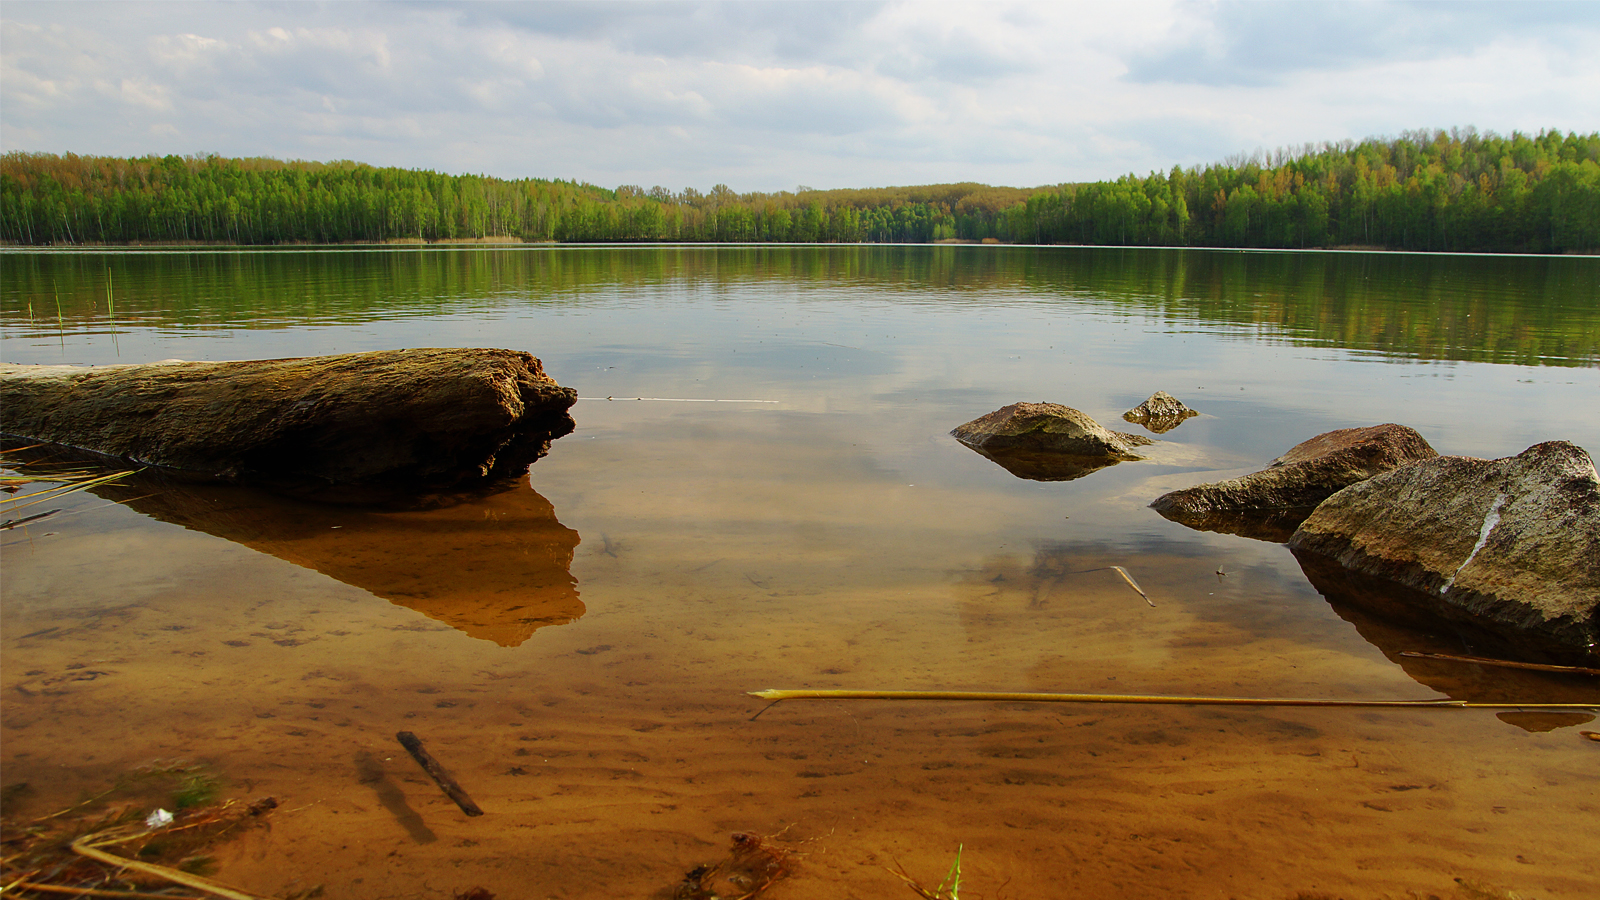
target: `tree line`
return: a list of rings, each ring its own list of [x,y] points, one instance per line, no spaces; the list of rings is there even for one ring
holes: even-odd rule
[[[706,192],[626,185],[611,189],[576,181],[498,178],[366,165],[209,156],[121,158],[13,152],[0,157],[0,242],[21,245],[199,242],[241,244],[488,240],[575,242],[822,242],[923,243],[947,240],[1126,245],[1287,248],[1362,246],[1412,250],[1560,253],[1600,249],[1600,133],[1493,134],[1467,130],[1407,132],[1398,137],[1311,145],[1112,181],[1022,189],[970,183],[886,188],[738,193],[721,184]]]

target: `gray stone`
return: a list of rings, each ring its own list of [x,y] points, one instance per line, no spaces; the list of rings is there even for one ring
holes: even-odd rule
[[[957,427],[950,433],[960,442],[994,461],[1018,477],[1046,481],[1072,480],[1118,462],[1143,458],[1134,448],[1155,442],[1142,436],[1110,431],[1082,412],[1059,404],[1022,402],[1010,405]]]
[[[1427,598],[1444,615],[1462,616],[1502,632],[1593,655],[1600,632],[1600,487],[1592,459],[1584,450],[1566,441],[1538,443],[1517,456],[1492,461],[1465,457],[1441,457],[1396,468],[1333,494],[1301,524],[1288,543],[1298,556],[1316,554],[1354,572],[1402,585]]]
[[[950,433],[964,444],[975,449],[1049,451],[1092,457],[1113,457],[1119,459],[1140,459],[1133,447],[1154,443],[1150,438],[1110,431],[1081,411],[1057,404],[1020,402],[1007,406],[957,427]]]
[[[1156,433],[1165,433],[1175,428],[1187,419],[1199,414],[1165,391],[1157,391],[1143,403],[1123,414],[1125,420],[1142,425],[1149,430]]]
[[[0,365],[0,433],[30,441],[44,441],[135,464],[159,466],[176,473],[297,490],[317,490],[331,485],[437,487],[460,486],[518,473],[547,450],[550,440],[573,430],[569,410],[577,395],[546,376],[539,361],[530,354],[508,350],[416,349],[295,359],[231,362],[176,362],[98,367]]]
[[[1221,531],[1272,540],[1283,540],[1316,505],[1339,490],[1403,464],[1437,457],[1437,452],[1414,430],[1396,423],[1368,427],[1334,430],[1303,441],[1275,460],[1265,469],[1239,478],[1173,491],[1158,498],[1150,505],[1167,518],[1203,530]]]

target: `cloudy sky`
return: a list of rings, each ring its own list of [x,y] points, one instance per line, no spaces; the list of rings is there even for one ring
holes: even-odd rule
[[[973,181],[1031,187],[1211,162],[1239,152],[1437,127],[1470,126],[1497,132],[1600,129],[1600,2],[967,2],[524,3],[82,2],[6,0],[0,8],[0,149],[109,155],[190,154],[366,161],[372,164],[704,190],[720,182],[742,191]]]

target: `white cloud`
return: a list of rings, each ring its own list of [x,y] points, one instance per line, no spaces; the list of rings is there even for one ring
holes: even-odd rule
[[[122,78],[119,87],[119,93],[124,102],[158,111],[167,111],[173,108],[169,89],[144,79]]]
[[[1600,119],[1600,8],[1593,4],[1265,3],[1137,1],[1126,3],[422,3],[416,4],[58,3],[10,0],[0,9],[0,148],[123,155],[150,152],[362,159],[376,164],[705,189],[721,181],[745,191],[970,180],[1031,186],[1207,162],[1235,152],[1435,126],[1592,130]]]

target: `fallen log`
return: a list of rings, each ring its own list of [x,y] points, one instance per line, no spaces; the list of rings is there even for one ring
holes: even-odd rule
[[[48,442],[137,465],[157,466],[174,473],[322,495],[330,488],[404,488],[415,490],[458,488],[518,474],[547,451],[550,441],[574,430],[569,412],[577,393],[546,376],[538,359],[525,352],[486,349],[412,349],[306,358],[229,362],[173,362],[95,367],[0,365],[0,433],[9,438]]]

